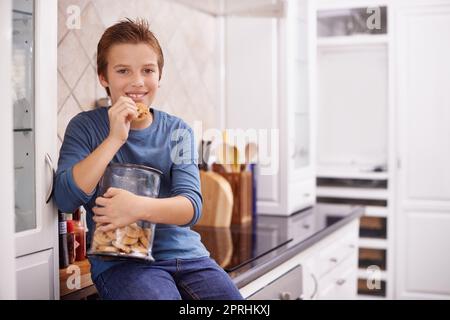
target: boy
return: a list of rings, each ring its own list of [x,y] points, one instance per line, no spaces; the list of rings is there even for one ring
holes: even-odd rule
[[[94,230],[94,223],[100,224],[104,232],[128,225],[139,220],[146,220],[157,224],[152,253],[156,261],[152,264],[129,261],[106,261],[90,256],[92,278],[102,299],[242,299],[241,295],[227,274],[209,257],[209,253],[200,241],[200,236],[189,228],[196,223],[201,213],[202,203],[198,170],[195,159],[194,139],[192,129],[180,119],[153,108],[139,118],[136,103],[151,106],[159,87],[164,61],[159,43],[143,20],[132,21],[128,19],[109,27],[102,36],[97,47],[97,70],[100,82],[111,98],[112,106],[81,113],[74,117],[68,125],[60,152],[55,189],[55,201],[62,212],[71,212],[83,204],[87,210],[90,230]],[[141,164],[159,169],[162,173],[159,199],[142,197],[121,189],[111,188],[103,195],[97,195],[97,185],[109,162]],[[181,152],[172,152],[178,148],[182,145]]]

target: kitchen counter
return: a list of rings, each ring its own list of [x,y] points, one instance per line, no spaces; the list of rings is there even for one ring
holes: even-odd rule
[[[229,228],[201,227],[196,225],[193,229],[201,235],[202,241],[220,266],[230,275],[237,287],[241,288],[274,268],[305,250],[340,228],[363,215],[363,206],[318,204],[289,216],[277,216],[257,215],[255,220],[245,225],[233,225]]]

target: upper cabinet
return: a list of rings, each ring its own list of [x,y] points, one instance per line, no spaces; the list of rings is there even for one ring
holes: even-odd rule
[[[172,1],[183,4],[190,7],[209,14],[216,16],[245,15],[253,16],[258,15],[270,15],[278,12],[281,5],[282,5],[282,1],[278,0],[172,0]]]
[[[313,143],[314,121],[314,86],[313,82],[315,59],[315,21],[312,7],[313,1],[279,1],[277,5],[278,10],[266,11],[265,15],[258,11],[253,15],[232,15],[224,17],[225,113],[225,127],[231,129],[257,130],[259,153],[259,167],[257,195],[257,211],[263,214],[290,214],[313,204],[315,199],[314,178],[314,147]]]

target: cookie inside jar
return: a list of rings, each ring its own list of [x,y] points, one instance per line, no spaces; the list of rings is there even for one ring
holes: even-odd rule
[[[92,246],[89,254],[108,257],[144,259],[142,260],[154,261],[151,252],[153,240],[154,225],[147,222],[138,222],[112,231],[104,232],[98,229],[97,225],[92,239]]]

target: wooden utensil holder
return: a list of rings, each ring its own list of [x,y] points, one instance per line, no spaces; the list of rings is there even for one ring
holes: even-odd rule
[[[249,171],[235,172],[225,172],[217,170],[216,172],[226,179],[230,184],[233,194],[233,206],[231,224],[243,224],[250,223],[252,220],[252,173]]]

